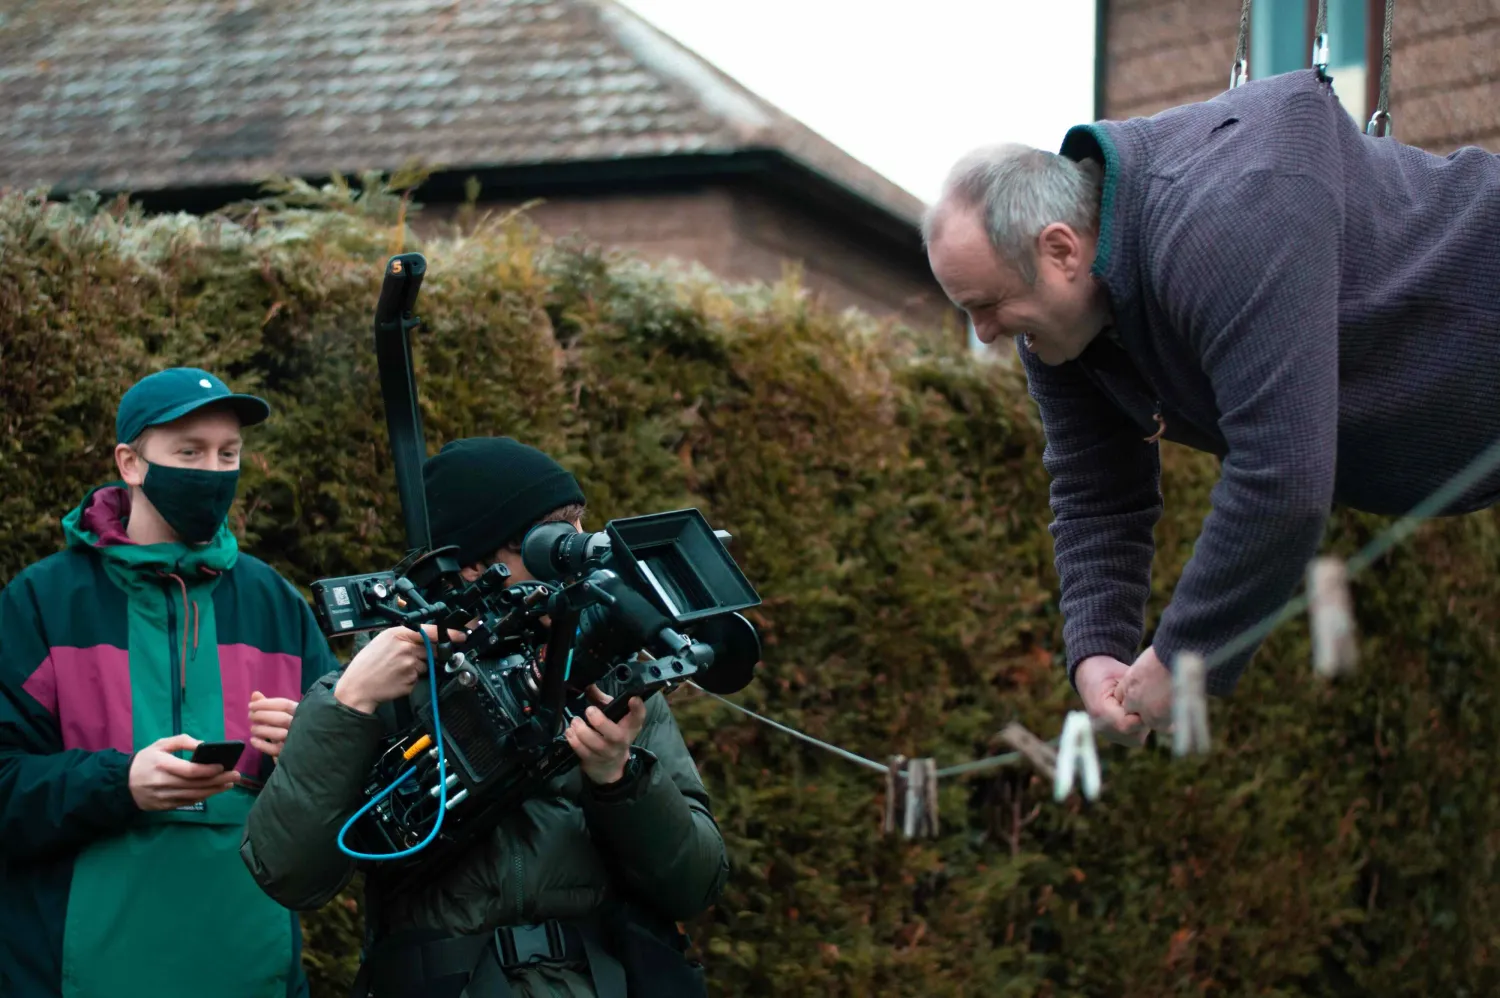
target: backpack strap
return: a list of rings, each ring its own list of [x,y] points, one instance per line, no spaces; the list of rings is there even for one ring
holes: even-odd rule
[[[513,994],[506,972],[540,962],[584,963],[588,965],[597,998],[628,998],[625,967],[609,952],[596,919],[566,921],[551,920],[533,925],[500,927],[488,934],[440,937],[429,933],[413,933],[384,940],[362,963],[351,998],[512,998]]]
[[[480,994],[469,991],[471,979],[492,939],[488,934],[468,936],[438,936],[430,932],[404,934],[383,940],[362,962],[354,998],[460,998],[467,995],[478,998]],[[512,998],[502,975],[500,983],[505,990],[487,992],[485,998]]]

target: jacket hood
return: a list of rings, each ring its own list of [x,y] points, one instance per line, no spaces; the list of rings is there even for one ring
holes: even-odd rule
[[[133,577],[158,577],[163,574],[174,574],[186,579],[210,577],[231,569],[237,560],[239,546],[226,521],[207,544],[191,545],[178,542],[143,545],[132,542],[126,532],[131,503],[131,492],[121,481],[93,488],[61,521],[69,547],[85,547],[102,558],[112,577],[125,584]]]

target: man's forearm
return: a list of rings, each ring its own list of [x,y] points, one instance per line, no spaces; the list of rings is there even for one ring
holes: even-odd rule
[[[1028,388],[1038,407],[1046,439],[1042,462],[1051,478],[1050,503],[1054,518],[1050,528],[1053,538],[1069,678],[1073,680],[1080,660],[1099,654],[1128,662],[1140,642],[1154,552],[1153,529],[1162,512],[1158,444],[1146,441],[1139,429],[1088,379],[1078,362],[1048,368],[1023,349],[1020,354],[1027,374]]]
[[[333,696],[339,703],[359,714],[374,715],[379,706],[379,700],[360,686],[358,677],[346,673],[341,675],[333,689]]]
[[[1069,679],[1073,682],[1078,664],[1092,656],[1104,656],[1129,663],[1142,638],[1145,607],[1150,594],[1151,569],[1154,552],[1152,529],[1160,514],[1160,505],[1109,517],[1056,522],[1052,525],[1060,585],[1060,609],[1064,618],[1063,633]]]
[[[672,919],[692,918],[706,908],[721,891],[729,869],[722,836],[711,816],[691,803],[651,754],[637,750],[642,769],[627,784],[613,791],[587,787],[582,802],[588,826],[619,863],[619,873],[641,899]]]
[[[1327,501],[1320,496],[1309,503],[1278,502],[1274,511],[1248,512],[1246,502],[1235,497],[1248,490],[1230,470],[1214,492],[1215,511],[1205,520],[1205,527],[1155,635],[1152,646],[1168,669],[1182,651],[1211,656],[1273,615],[1292,597],[1309,561],[1316,555],[1328,515]],[[1206,677],[1207,692],[1217,695],[1231,694],[1261,639],[1257,637],[1213,664]]]
[[[65,748],[58,722],[57,684],[81,680],[59,675],[43,630],[38,599],[24,573],[0,589],[0,859],[22,862],[47,854],[75,850],[127,826],[140,813],[129,786],[130,753],[114,749]]]
[[[1154,546],[1153,530],[1162,513],[1154,445],[1147,454],[1138,440],[1120,443],[1112,467],[1080,467],[1081,463],[1054,455],[1049,462],[1053,470],[1052,507],[1056,517],[1051,525],[1059,584],[1066,662],[1070,681],[1074,681],[1078,664],[1086,658],[1101,655],[1127,662],[1132,659],[1143,635],[1145,607],[1149,598]],[[1111,477],[1103,484],[1096,476],[1101,470]]]
[[[76,749],[49,754],[33,754],[7,747],[0,749],[0,857],[22,862],[53,853],[74,850],[124,828],[140,812],[129,787],[129,771],[132,757],[112,749],[93,752]]]
[[[1290,174],[1248,170],[1220,189],[1195,193],[1182,207],[1158,253],[1162,270],[1153,287],[1185,349],[1197,358],[1210,382],[1227,451],[1205,524],[1152,644],[1165,665],[1184,650],[1209,657],[1274,612],[1290,598],[1317,548],[1333,501],[1338,461],[1342,194],[1318,171]],[[1231,693],[1258,639],[1209,672],[1208,692]]]
[[[357,711],[336,700],[330,688],[321,682],[311,690],[298,709],[277,766],[251,810],[240,854],[265,893],[290,909],[305,910],[319,907],[333,897],[352,877],[356,862],[337,847],[338,832],[362,802],[364,784],[379,752],[384,727],[377,717]]]

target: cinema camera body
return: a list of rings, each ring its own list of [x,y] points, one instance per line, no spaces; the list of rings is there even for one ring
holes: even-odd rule
[[[492,828],[502,816],[579,761],[562,733],[573,717],[568,696],[594,682],[613,689],[614,700],[603,710],[611,720],[621,720],[632,696],[644,698],[691,679],[709,692],[731,693],[748,685],[761,654],[757,629],[739,612],[761,601],[725,548],[729,535],[712,529],[696,508],[611,520],[601,532],[583,533],[567,523],[544,523],[530,530],[522,544],[522,562],[537,579],[510,585],[507,567],[495,563],[471,583],[463,579],[454,547],[434,550],[392,571],[322,580],[312,585],[315,614],[325,634],[333,636],[400,625],[466,631],[463,643],[436,645],[436,710],[430,684],[421,682],[411,695],[411,718],[388,739],[366,785],[367,807],[351,831],[366,856],[386,856],[423,874]],[[416,849],[442,817],[442,831],[427,848]]]
[[[579,762],[563,734],[573,717],[570,697],[595,682],[614,698],[603,710],[611,720],[622,720],[633,697],[646,698],[690,680],[712,693],[734,693],[749,684],[762,651],[757,630],[741,613],[761,600],[727,550],[728,533],[713,530],[696,508],[612,520],[600,531],[587,533],[561,521],[538,524],[522,540],[522,562],[534,579],[513,583],[504,564],[490,565],[476,580],[465,580],[455,547],[431,548],[420,468],[424,448],[408,336],[420,323],[413,310],[427,265],[421,254],[406,253],[388,260],[375,319],[376,351],[410,555],[390,571],[320,580],[312,585],[314,615],[329,638],[398,626],[465,632],[464,642],[430,644],[428,675],[409,696],[388,705],[391,732],[366,782],[365,803],[344,826],[338,842],[347,855],[393,866],[394,890],[409,888],[437,873],[515,808]]]

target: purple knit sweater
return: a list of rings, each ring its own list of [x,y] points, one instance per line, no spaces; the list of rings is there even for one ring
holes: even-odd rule
[[[1310,69],[1253,82],[1209,100],[1142,119],[1079,126],[1067,133],[1062,154],[1103,161],[1105,174],[1096,275],[1110,294],[1115,324],[1074,362],[1048,368],[1019,350],[1044,427],[1069,675],[1082,658],[1103,653],[1129,663],[1141,642],[1154,546],[1152,532],[1161,512],[1158,445],[1144,441],[1164,418],[1166,438],[1221,456],[1223,465],[1197,545],[1151,643],[1166,664],[1182,650],[1208,655],[1293,597],[1334,503],[1377,513],[1402,513],[1431,493],[1500,435],[1500,157],[1469,147],[1444,158],[1362,133]],[[1500,475],[1495,473],[1444,512],[1471,512],[1500,501]],[[1226,662],[1208,677],[1210,693],[1231,693],[1254,648]]]

